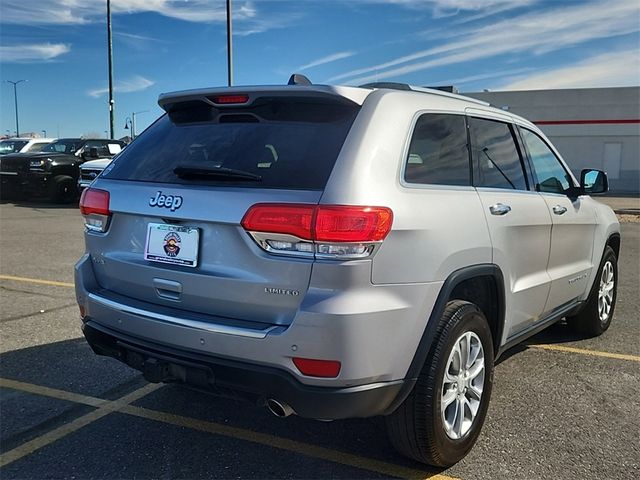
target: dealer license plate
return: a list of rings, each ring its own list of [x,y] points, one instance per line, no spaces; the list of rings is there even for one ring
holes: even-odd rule
[[[150,223],[148,227],[144,258],[150,261],[192,267],[196,267],[198,258],[199,232],[199,228],[193,227],[165,224],[160,224]]]

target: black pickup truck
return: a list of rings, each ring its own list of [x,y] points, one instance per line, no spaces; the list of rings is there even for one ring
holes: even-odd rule
[[[88,160],[111,157],[118,153],[126,144],[118,140],[106,139],[94,139],[64,138],[55,141],[45,146],[40,152],[4,155],[0,160],[0,193],[3,197],[14,196],[45,196],[55,202],[68,202],[74,200],[77,196],[77,189],[76,185],[79,175],[79,165]]]

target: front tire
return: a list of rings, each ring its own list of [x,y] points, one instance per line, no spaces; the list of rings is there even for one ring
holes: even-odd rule
[[[617,296],[617,281],[618,277],[617,258],[612,248],[607,246],[600,264],[597,275],[585,306],[577,315],[567,318],[568,325],[575,331],[586,336],[593,337],[603,334],[609,327],[614,313]]]
[[[433,345],[413,390],[405,400],[393,413],[386,417],[387,432],[392,445],[402,454],[415,460],[439,467],[448,467],[458,462],[471,450],[479,435],[486,415],[492,388],[494,355],[492,335],[486,318],[477,306],[469,302],[456,300],[448,303],[443,314]]]
[[[72,177],[64,175],[59,175],[53,178],[51,187],[52,189],[50,197],[51,201],[55,203],[70,203],[76,198],[77,192],[76,183]]]

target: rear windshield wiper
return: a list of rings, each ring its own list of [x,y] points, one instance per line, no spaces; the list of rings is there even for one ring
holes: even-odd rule
[[[186,179],[191,178],[205,178],[216,177],[221,179],[236,180],[262,181],[262,176],[241,170],[224,167],[213,167],[184,165],[178,165],[173,171],[178,177]]]

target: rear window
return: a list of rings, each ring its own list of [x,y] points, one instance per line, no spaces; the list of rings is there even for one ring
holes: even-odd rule
[[[245,187],[319,190],[324,188],[345,139],[359,109],[358,105],[349,105],[305,98],[291,98],[276,97],[257,99],[251,107],[217,109],[203,102],[197,101],[174,105],[169,113],[160,118],[121,153],[103,177],[111,179],[150,182],[208,184]],[[180,178],[173,170],[183,166],[211,171],[217,169],[247,173],[252,179],[240,176],[198,175]]]

